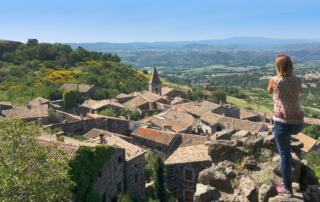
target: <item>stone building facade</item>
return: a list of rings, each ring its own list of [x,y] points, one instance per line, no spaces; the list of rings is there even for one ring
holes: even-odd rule
[[[110,202],[110,198],[116,196],[114,195],[120,194],[124,192],[125,184],[124,185],[125,181],[124,182],[125,176],[125,159],[124,161],[125,153],[125,149],[121,148],[116,148],[116,152],[112,156],[106,163],[103,168],[98,174],[96,177],[96,180],[92,189],[96,192],[100,193],[103,197],[103,202]]]
[[[208,150],[207,146],[203,145],[197,145],[195,146],[185,147],[177,149],[164,163],[167,171],[165,177],[166,186],[175,198],[180,202],[189,201],[193,201],[194,194],[196,191],[196,185],[198,181],[199,173],[206,168],[211,167],[212,163],[211,159],[208,154]]]
[[[148,83],[149,85],[149,92],[154,93],[160,95],[162,95],[162,91],[161,86],[162,88],[162,82],[161,82],[156,69],[155,66],[150,80]]]
[[[131,159],[130,161],[126,161],[125,172],[126,179],[127,183],[127,190],[130,195],[136,197],[144,197],[145,195],[145,156],[144,154]]]

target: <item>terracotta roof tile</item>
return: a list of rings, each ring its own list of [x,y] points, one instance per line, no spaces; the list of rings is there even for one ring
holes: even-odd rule
[[[37,106],[31,106],[27,108],[27,106],[13,106],[13,108],[9,109],[5,109],[1,111],[0,116],[0,121],[3,120],[10,119],[10,117],[15,116],[15,118],[21,118],[19,119],[28,118],[35,118],[48,117],[48,111],[47,113],[48,105],[39,105]]]
[[[131,141],[135,140],[131,137],[115,133],[114,133],[107,131],[95,128],[92,129],[85,134],[83,136],[90,139],[91,138],[95,138],[99,137],[99,136],[101,133],[105,135],[106,136],[110,135],[114,135],[127,141]]]
[[[207,137],[206,136],[202,136],[193,134],[180,134],[182,139],[182,141],[180,145],[179,144],[179,148],[182,147],[188,147],[198,145],[204,145],[207,140]]]
[[[242,120],[234,118],[232,118],[216,114],[210,113],[212,112],[207,112],[200,117],[200,120],[204,121],[210,124],[210,125],[214,125],[219,123],[222,125],[224,125],[225,124],[227,128],[235,129],[236,130],[245,130],[251,132],[252,134],[256,134],[257,133],[263,128],[268,128],[263,123],[257,122],[253,122],[246,120]]]
[[[206,96],[210,96],[211,92],[207,90],[201,90],[202,93]]]
[[[246,109],[242,109],[241,107],[240,112],[240,119],[244,119],[252,117],[255,117],[259,115],[257,114],[252,112],[252,111]]]
[[[88,100],[87,100],[80,106],[84,107],[91,108],[94,110],[95,110],[105,107],[111,106],[115,106],[121,108],[126,108],[115,99],[107,99],[99,101],[94,100],[90,99]]]
[[[78,85],[79,91],[80,92],[86,92],[90,90],[92,88],[100,88],[100,87],[92,85],[86,85],[80,84]],[[77,90],[77,84],[65,84],[59,88],[62,89],[63,89],[67,91],[68,90]]]
[[[149,102],[155,102],[161,99],[168,99],[164,97],[154,93],[152,93],[148,91],[144,91],[141,93],[142,92],[138,92],[134,93],[135,95],[144,99]]]
[[[176,89],[178,90],[184,93],[185,93],[186,96],[189,92],[190,94],[190,89],[186,89],[180,88],[182,89]]]
[[[173,105],[176,107],[182,110],[188,111],[186,110],[193,108],[195,106],[195,102],[187,102],[185,103]]]
[[[143,128],[139,128],[130,134],[133,136],[136,136],[142,138],[159,143],[170,147],[172,146],[178,137],[179,135],[175,133],[164,131],[155,130],[151,129]]]
[[[193,119],[192,115],[182,111],[178,111],[171,109],[169,109],[169,110],[163,113],[145,118],[140,121],[142,123],[147,124],[151,123],[157,126],[162,128],[167,125],[172,126],[172,130],[176,132],[181,132],[185,130],[186,130],[193,125]]]
[[[142,98],[137,96],[137,97],[134,98],[124,103],[123,104],[124,107],[129,108],[131,109],[136,108],[140,106],[148,103],[148,101]]]
[[[50,103],[50,100],[40,97],[38,97],[28,103],[32,106],[37,106],[41,104],[44,104]],[[40,102],[41,100],[41,103]]]
[[[189,113],[200,117],[201,116],[212,109],[220,107],[220,105],[210,102],[206,101],[203,101],[198,103],[198,106],[193,106],[193,107],[186,110]]]
[[[317,142],[318,141],[302,133],[299,133],[298,135],[299,141],[302,141],[304,145],[304,146],[301,150],[305,152],[308,152]]]
[[[164,164],[167,165],[174,164],[178,164],[194,162],[202,162],[211,161],[211,157],[208,154],[208,147],[204,145],[197,145],[195,146],[183,147],[179,148],[166,160]]]
[[[163,95],[165,95],[173,90],[174,90],[174,88],[164,87],[161,88],[162,94]]]

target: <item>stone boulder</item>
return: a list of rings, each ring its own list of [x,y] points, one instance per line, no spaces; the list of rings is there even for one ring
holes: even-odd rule
[[[236,143],[230,140],[212,140],[209,145],[208,150],[208,155],[212,157],[212,158],[221,157],[225,155],[230,154],[236,151]]]
[[[290,198],[290,199],[283,197],[285,196],[278,196],[280,195],[273,197],[269,198],[269,202],[284,202],[288,201],[293,202],[304,202],[304,199],[302,197],[298,197]]]
[[[229,178],[235,178],[236,176],[236,175],[235,171],[231,168],[227,168],[226,171],[226,176]]]
[[[218,133],[216,136],[216,140],[230,140],[232,135],[233,135],[237,132],[233,129],[225,129],[219,132]]]
[[[229,182],[225,174],[222,173],[212,168],[207,168],[199,173],[198,182],[205,185],[210,185],[217,188],[225,188],[228,184]]]
[[[291,145],[292,150],[297,151],[295,152],[299,152],[301,148],[303,148],[304,145],[302,141],[298,141],[296,142],[292,142]]]
[[[253,157],[246,157],[243,162],[245,168],[250,169],[254,169],[256,166],[256,161],[251,158]]]
[[[297,193],[301,193],[301,188],[300,184],[296,182],[292,182],[292,188],[294,193],[297,192]]]
[[[268,135],[269,137],[269,132],[267,131],[262,131],[264,132],[260,132],[256,135],[259,137],[266,138]]]
[[[217,166],[222,166],[228,168],[229,167],[234,168],[234,163],[230,161],[226,160],[219,162]]]
[[[253,181],[248,176],[240,179],[239,185],[239,189],[242,194],[250,201],[257,201],[258,197],[256,191],[255,185]]]
[[[292,180],[294,180],[299,181],[300,177],[301,169],[300,170],[301,165],[299,161],[293,161],[291,162],[292,170]],[[273,156],[272,163],[273,171],[277,176],[282,177],[280,163],[280,156],[278,155],[274,157]]]
[[[249,131],[242,130],[237,132],[231,136],[231,140],[239,140],[243,138],[248,137],[252,135]]]
[[[291,140],[292,142],[296,142],[300,140],[299,139],[298,135],[291,135]]]
[[[208,185],[205,185],[198,183],[196,185],[196,193],[194,195],[195,202],[212,202],[210,201],[215,200],[219,199],[220,195],[218,190],[215,188]]]
[[[312,192],[311,195],[310,201],[315,202],[320,202],[320,200],[318,194],[316,192]]]
[[[304,185],[318,185],[319,183],[318,179],[315,174],[315,173],[311,168],[306,166],[302,164],[301,165],[301,183]]]
[[[264,182],[261,186],[259,190],[259,202],[268,202],[269,198],[272,197],[276,196],[277,194],[276,186],[269,180],[268,180]]]
[[[244,143],[244,147],[248,149],[259,149],[263,147],[263,138],[261,137],[251,136],[253,137],[249,137]]]
[[[269,148],[274,148],[276,146],[275,137],[274,135],[271,135],[267,136],[265,139],[264,137],[263,143],[264,147]]]
[[[264,157],[268,158],[272,157],[273,153],[272,150],[271,150],[267,148],[262,148],[261,151],[261,155]]]

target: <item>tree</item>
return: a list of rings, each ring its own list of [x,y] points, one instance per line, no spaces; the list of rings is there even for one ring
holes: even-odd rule
[[[312,125],[311,126],[304,128],[305,129],[301,132],[304,134],[308,136],[317,140],[318,140],[318,139],[320,136],[320,131],[316,126]]]
[[[160,200],[160,202],[166,202],[166,192],[164,174],[165,170],[164,169],[164,163],[162,158],[159,153],[155,158],[154,166],[153,170],[154,170],[153,176],[154,184],[153,183],[155,198]]]
[[[64,104],[66,109],[69,109],[75,106],[76,106],[77,102],[77,96],[75,91],[73,90],[68,90],[70,91],[65,91],[63,94],[63,98]]]
[[[148,71],[147,70],[143,70],[143,73],[147,75],[148,75]]]
[[[222,102],[226,102],[226,93],[224,91],[220,90],[214,90],[216,91],[212,91],[209,97],[210,98],[217,98],[219,104],[220,100],[224,101]]]
[[[112,117],[116,117],[115,109],[110,107],[106,108],[98,113],[100,114],[101,115]]]
[[[248,104],[252,101],[249,97],[249,96],[245,99]]]
[[[43,145],[38,142],[37,137],[40,135],[41,131],[36,125],[28,123],[19,119],[11,119],[0,122],[0,179],[0,201],[71,201],[72,195],[72,191],[74,187],[74,183],[68,173],[68,162],[70,158],[64,151],[60,150],[58,146],[54,143]],[[52,151],[55,150],[60,159],[52,156]]]
[[[97,90],[94,94],[94,99],[97,100],[102,100],[107,98],[108,96],[108,91],[105,89],[101,89]]]
[[[144,118],[148,118],[150,115],[147,113],[146,112]]]

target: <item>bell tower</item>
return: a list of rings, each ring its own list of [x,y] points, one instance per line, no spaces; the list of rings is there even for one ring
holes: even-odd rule
[[[149,92],[156,93],[154,94],[162,95],[161,87],[162,83],[160,80],[160,79],[157,72],[156,67],[154,67],[150,81],[148,82],[149,86]]]

